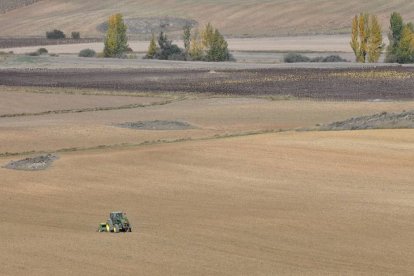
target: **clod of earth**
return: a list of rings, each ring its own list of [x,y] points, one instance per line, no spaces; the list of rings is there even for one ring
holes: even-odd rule
[[[46,155],[42,155],[34,157],[24,159],[16,161],[12,161],[3,167],[4,168],[18,170],[33,171],[37,171],[46,169],[50,166],[51,166],[54,161],[58,159],[58,156],[52,154],[48,154]]]
[[[148,121],[128,122],[116,125],[125,128],[135,129],[142,130],[183,130],[195,128],[192,125],[186,122],[178,121],[170,121],[156,120],[154,121]]]
[[[401,113],[389,113],[385,112],[368,116],[357,117],[346,120],[325,125],[322,125],[318,130],[350,130],[373,129],[387,129],[410,128],[414,128],[414,110],[410,111],[405,111]]]

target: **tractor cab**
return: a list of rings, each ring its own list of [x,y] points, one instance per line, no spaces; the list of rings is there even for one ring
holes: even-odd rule
[[[128,220],[125,213],[121,212],[114,212],[110,213],[110,218],[114,224],[115,222],[119,223],[122,223],[122,221],[127,220]]]
[[[116,212],[111,212],[105,226],[106,230],[106,232],[116,232],[114,233],[123,232],[132,232],[132,228],[126,215],[126,213],[118,211]]]

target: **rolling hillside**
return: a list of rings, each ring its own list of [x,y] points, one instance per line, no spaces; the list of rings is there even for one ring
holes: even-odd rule
[[[393,11],[401,12],[406,20],[414,20],[414,1],[402,0],[395,0],[391,1],[381,0],[362,1],[356,0],[343,1],[335,0],[272,0],[207,0],[203,1],[191,0],[91,0],[87,1],[81,0],[42,0],[34,4],[17,8],[1,15],[0,20],[0,36],[38,36],[53,28],[59,28],[69,33],[74,30],[79,31],[85,36],[99,37],[103,35],[100,27],[106,20],[109,15],[116,12],[122,12],[126,18],[135,24],[135,32],[138,34],[142,18],[154,20],[167,17],[196,20],[199,24],[204,24],[209,21],[222,30],[226,36],[246,36],[250,37],[307,34],[331,34],[348,32],[352,15],[364,11],[378,14],[386,31],[389,14]],[[147,32],[151,32],[151,27],[141,26]],[[172,21],[170,25],[174,25],[176,21]]]

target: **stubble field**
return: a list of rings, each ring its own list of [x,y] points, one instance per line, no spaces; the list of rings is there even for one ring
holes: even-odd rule
[[[326,132],[294,130],[362,115],[414,109],[414,101],[325,101],[241,94],[230,96],[214,93],[159,92],[155,93],[117,90],[4,86],[0,88],[0,165],[26,157],[48,152],[57,154],[59,158],[50,168],[38,172],[18,171],[1,168],[0,198],[2,213],[0,226],[2,250],[0,264],[4,275],[143,274],[213,275],[256,274],[410,274],[414,269],[412,262],[414,245],[412,241],[414,208],[413,197],[414,132],[409,129]],[[126,210],[135,230],[127,234],[96,233],[96,227],[113,210]],[[176,121],[189,123],[193,127],[185,130],[143,130],[118,127],[122,122]],[[16,105],[18,98],[25,100]]]

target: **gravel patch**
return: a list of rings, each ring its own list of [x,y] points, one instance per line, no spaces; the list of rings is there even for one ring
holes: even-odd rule
[[[193,126],[186,122],[178,121],[170,121],[157,120],[153,121],[148,121],[128,122],[116,125],[125,128],[140,130],[183,130],[195,128]]]
[[[6,165],[2,167],[4,168],[16,170],[33,171],[35,171],[44,170],[51,166],[54,161],[58,159],[59,158],[55,155],[51,154],[46,154],[48,155],[42,155],[34,157],[22,159],[23,160],[13,161],[10,162]]]

